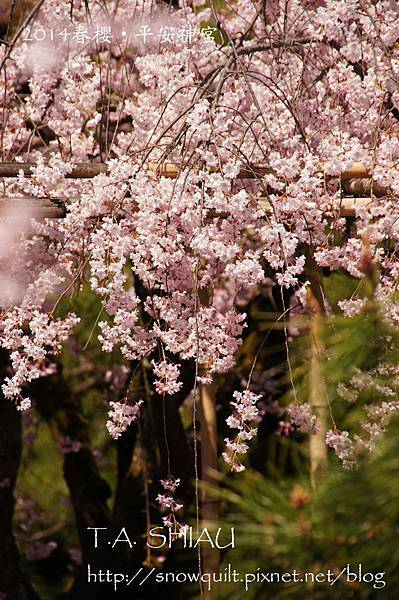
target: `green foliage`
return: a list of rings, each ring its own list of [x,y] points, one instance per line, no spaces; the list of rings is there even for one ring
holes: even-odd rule
[[[330,568],[337,576],[348,563],[356,573],[360,562],[363,566],[363,572],[385,573],[386,588],[375,590],[370,583],[348,583],[342,576],[333,587],[327,583],[299,583],[252,584],[245,596],[249,598],[302,599],[352,599],[394,598],[399,591],[399,550],[397,542],[397,525],[399,517],[399,457],[397,449],[396,421],[391,427],[378,454],[372,455],[353,472],[344,471],[337,463],[331,464],[329,471],[316,492],[311,489],[307,478],[299,477],[289,480],[281,478],[273,481],[253,471],[225,480],[214,494],[222,499],[225,511],[224,527],[236,527],[237,547],[224,556],[222,568],[229,564],[242,573],[256,573],[258,568],[263,572],[288,572],[294,569],[303,573],[326,573]],[[242,598],[244,591],[239,584],[225,584],[220,598]]]

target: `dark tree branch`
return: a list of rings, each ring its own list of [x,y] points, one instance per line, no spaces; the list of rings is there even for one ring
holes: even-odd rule
[[[87,421],[83,414],[80,402],[71,392],[63,376],[60,364],[57,373],[40,379],[32,385],[31,396],[36,399],[39,412],[47,422],[54,440],[59,443],[62,436],[66,436],[81,443],[81,451],[64,454],[63,467],[65,480],[68,486],[75,514],[76,522],[82,550],[83,557],[87,556],[93,546],[86,530],[87,527],[108,527],[110,523],[110,511],[107,505],[107,500],[111,495],[111,491],[108,485],[101,477],[91,450]]]

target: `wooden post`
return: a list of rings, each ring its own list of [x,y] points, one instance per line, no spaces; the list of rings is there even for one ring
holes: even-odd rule
[[[217,424],[215,402],[215,396],[216,388],[214,383],[208,385],[200,384],[199,388],[200,402],[200,420],[201,442],[201,478],[204,484],[202,491],[201,508],[201,516],[204,527],[211,527],[216,524],[219,518],[219,501],[210,494],[206,486],[209,485],[215,486],[216,482],[211,470],[217,471],[218,467],[217,436]],[[219,564],[219,555],[218,551],[205,544],[202,549],[203,573],[212,573],[217,571]],[[207,592],[205,592],[203,597],[207,598]],[[215,599],[215,591],[211,597]]]
[[[309,326],[310,342],[309,392],[308,400],[311,408],[317,419],[318,432],[310,436],[309,444],[310,464],[310,473],[312,488],[316,489],[321,477],[327,468],[328,454],[325,440],[328,418],[328,400],[327,391],[322,371],[324,347],[321,333],[325,311],[322,282],[322,270],[316,265],[309,248],[307,255],[305,271],[310,283],[310,288],[308,294],[308,302],[312,313]]]
[[[211,384],[199,384],[199,394],[200,404],[199,411],[201,442],[201,477],[203,484],[201,502],[201,519],[204,527],[211,527],[218,523],[219,515],[219,501],[212,495],[208,492],[207,485],[216,486],[216,481],[211,471],[218,471],[218,450],[217,427],[216,404],[216,386],[214,382]],[[219,567],[219,551],[205,544],[201,549],[202,567],[202,573],[216,573]],[[211,291],[208,289],[199,291],[199,298],[201,305],[209,306],[211,299]],[[205,600],[216,599],[216,590],[209,591],[204,588],[203,595]]]
[[[321,313],[317,312],[311,317],[310,328],[311,343],[310,350],[309,391],[309,404],[317,419],[317,424],[319,428],[316,434],[310,435],[309,443],[310,461],[310,470],[311,482],[313,489],[317,488],[318,483],[325,472],[327,468],[328,453],[325,439],[327,430],[328,412],[328,401],[326,387],[322,372],[322,361],[323,345],[321,337],[321,324],[322,318]]]

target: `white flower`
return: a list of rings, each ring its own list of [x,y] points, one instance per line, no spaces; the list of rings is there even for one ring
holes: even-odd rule
[[[256,434],[257,428],[250,425],[253,422],[259,421],[259,410],[256,404],[261,398],[261,396],[246,390],[242,392],[235,391],[232,396],[236,399],[230,403],[235,408],[235,413],[227,418],[226,422],[230,428],[239,430],[233,441],[228,438],[225,439],[227,451],[222,454],[225,461],[230,466],[232,470],[237,472],[245,469],[238,457],[239,454],[244,454],[248,451],[249,447],[244,441],[252,439]]]
[[[30,398],[24,398],[17,406],[17,410],[22,411],[28,410],[31,406],[31,402]]]
[[[289,406],[287,412],[288,412],[290,424],[294,426],[303,433],[308,434],[315,434],[319,429],[316,420],[316,416],[312,414],[310,406],[307,404],[298,405],[292,404],[294,405]]]
[[[356,464],[354,448],[354,445],[351,439],[350,439],[348,431],[343,431],[341,432],[330,430],[326,434],[326,441],[327,445],[334,449],[335,453],[342,461],[344,468],[350,469]]]
[[[126,404],[121,402],[111,402],[112,410],[109,412],[110,420],[107,421],[106,426],[111,436],[115,439],[119,438],[122,433],[128,428],[130,424],[136,420],[139,414],[141,404],[143,404],[143,400],[140,400],[133,405]]]

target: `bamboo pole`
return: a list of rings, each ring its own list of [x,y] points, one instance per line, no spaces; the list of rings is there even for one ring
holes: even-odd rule
[[[218,470],[218,448],[216,402],[216,383],[210,384],[199,383],[199,390],[200,408],[199,412],[201,443],[201,478],[203,482],[201,504],[201,519],[204,527],[211,527],[218,524],[219,517],[219,501],[209,491],[208,486],[216,487],[217,481],[212,474]],[[202,567],[203,573],[217,573],[219,566],[220,558],[218,550],[205,544],[201,549]],[[202,306],[209,306],[212,298],[210,288],[199,290],[199,300]],[[205,600],[215,600],[217,596],[214,589],[211,594],[208,590],[204,590],[203,595]],[[202,368],[201,375],[206,374]]]
[[[341,173],[341,180],[343,181],[354,178],[366,178],[371,176],[368,170],[364,166],[359,163],[353,163],[350,168],[346,170]]]
[[[23,197],[0,197],[0,211],[8,207],[16,207],[28,213],[37,218],[62,218],[66,216],[66,211],[69,201],[55,198],[43,197],[25,196]],[[364,197],[354,198],[345,197],[335,203],[333,207],[339,217],[354,217],[359,209],[367,209],[371,203],[371,198]],[[256,207],[264,210],[266,214],[271,214],[272,210],[270,203],[267,199],[261,198]],[[226,213],[221,213],[210,212],[208,217],[218,217],[222,218],[229,215]]]
[[[324,346],[322,336],[322,326],[325,312],[322,276],[322,269],[315,264],[310,248],[307,248],[305,270],[306,275],[310,282],[308,293],[308,302],[311,312],[309,331],[310,339],[309,362],[309,374],[308,383],[309,387],[308,398],[309,404],[317,419],[318,431],[309,437],[310,475],[312,488],[316,489],[320,480],[327,469],[328,455],[325,439],[328,419],[328,399],[326,386],[323,375],[323,362]]]
[[[22,211],[26,214],[39,219],[42,218],[62,218],[66,216],[66,204],[64,201],[51,198],[29,197],[18,197],[12,198],[0,197],[0,217],[3,210],[9,208],[17,209],[18,211]]]
[[[310,471],[311,484],[313,489],[316,489],[321,479],[327,470],[328,458],[327,446],[325,441],[327,429],[328,417],[328,400],[326,387],[322,371],[322,365],[323,345],[321,334],[322,317],[317,307],[310,323],[310,334],[311,338],[310,353],[309,386],[309,404],[317,420],[318,431],[309,437]]]
[[[336,211],[338,217],[355,217],[358,210],[362,209],[366,209],[371,205],[372,201],[370,197],[344,197],[336,201],[335,201],[332,207],[333,211]],[[265,198],[261,198],[258,203],[258,207],[265,211],[266,214],[270,214],[272,212],[272,208],[270,202]]]
[[[366,178],[350,178],[343,181],[342,184],[343,191],[348,195],[359,196],[363,196],[370,195],[372,192],[376,197],[381,197],[385,196],[389,194],[389,190],[387,188],[375,183],[370,177]]]
[[[101,174],[108,174],[111,170],[108,164],[97,162],[87,163],[79,163],[73,166],[72,171],[64,176],[68,179],[89,179]],[[22,170],[24,177],[31,177],[33,168],[37,167],[36,163],[4,162],[0,164],[0,177],[9,178],[17,177]],[[340,174],[341,181],[344,185],[348,186],[352,180],[362,179],[370,185],[372,177],[370,173],[360,164],[354,163],[350,168]],[[176,178],[185,166],[167,162],[159,164],[150,162],[145,165],[148,171],[170,178]],[[256,163],[241,167],[237,178],[252,179],[274,172],[267,164]],[[373,184],[373,192],[378,195],[380,190],[386,192],[384,187]],[[219,167],[208,167],[209,172],[219,172]],[[365,195],[364,191],[359,195]],[[357,182],[357,186],[361,185]],[[364,182],[364,186],[368,185]]]
[[[101,174],[107,174],[111,172],[110,166],[104,163],[79,163],[72,168],[71,172],[66,174],[64,178],[71,179],[89,179]],[[32,169],[36,167],[36,163],[0,162],[0,178],[13,178],[17,177],[21,171],[25,177],[32,177]],[[178,177],[182,169],[178,164],[168,163],[157,164],[149,162],[145,165],[148,171],[173,179]],[[252,179],[258,177],[264,176],[266,174],[272,172],[270,168],[262,164],[257,164],[244,167],[239,170],[238,178]],[[209,172],[217,172],[218,168],[210,167]]]
[[[358,209],[367,208],[371,201],[370,196],[371,192],[378,197],[386,196],[390,191],[386,188],[374,183],[368,171],[361,165],[355,163],[352,167],[341,174],[341,183],[344,193],[352,198],[345,197],[336,202],[334,208],[340,217],[354,217]],[[36,213],[32,216],[54,218],[60,218],[65,217],[67,201],[55,198],[42,198],[25,196],[12,198],[0,197],[0,209],[5,206],[18,203],[18,208]],[[100,174],[109,174],[109,166],[103,163],[79,163],[73,167],[72,171],[65,176],[69,179],[90,179]],[[35,163],[24,163],[10,162],[8,163],[0,163],[0,178],[16,178],[21,171],[25,177],[31,177]],[[177,178],[180,172],[180,166],[172,163],[164,163],[160,165],[149,162],[146,166],[149,172],[169,178]],[[251,179],[263,176],[272,170],[263,164],[254,164],[241,168],[237,178]],[[267,198],[260,198],[257,206],[270,215],[272,208]],[[211,167],[210,172],[218,172],[217,168]],[[225,216],[221,214],[216,216]]]
[[[211,527],[217,525],[219,517],[219,501],[209,493],[208,485],[216,486],[216,481],[213,475],[213,471],[218,471],[217,430],[216,407],[216,389],[214,384],[206,385],[200,384],[199,388],[200,402],[200,421],[201,443],[201,478],[203,483],[201,503],[201,516],[204,527]],[[206,544],[201,548],[202,564],[202,573],[216,573],[219,568],[220,557],[217,549]],[[216,593],[213,589],[212,594],[204,589],[204,596],[205,600],[211,599],[216,600]]]
[[[65,177],[69,179],[79,178],[88,179],[92,178],[102,173],[108,173],[109,169],[107,165],[103,163],[79,163],[78,165],[74,166],[71,172],[66,174]],[[0,177],[9,178],[13,178],[17,177],[21,171],[25,177],[32,177],[32,169],[36,167],[36,163],[5,162],[0,164]]]

